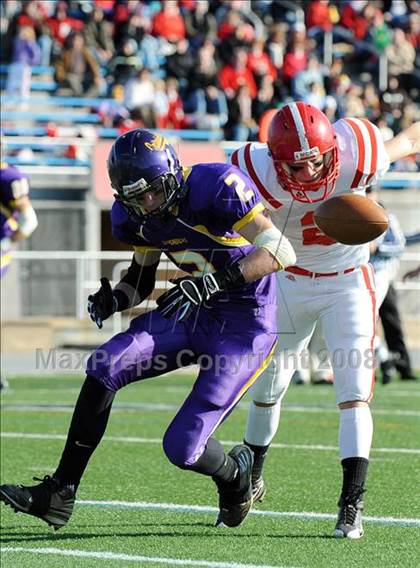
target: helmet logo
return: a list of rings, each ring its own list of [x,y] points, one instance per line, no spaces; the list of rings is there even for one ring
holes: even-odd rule
[[[145,142],[145,145],[149,150],[154,151],[160,151],[164,150],[168,143],[167,143],[166,139],[162,135],[156,134],[152,141],[150,142]]]
[[[301,160],[311,158],[319,155],[320,153],[319,147],[315,146],[307,150],[298,151],[294,152],[294,159],[297,160]]]
[[[139,189],[141,193],[142,192],[144,191],[148,188],[148,184],[145,179],[142,178],[131,184],[125,185],[122,186],[122,192],[123,194],[126,199],[130,199],[130,197],[135,197],[138,192]]]

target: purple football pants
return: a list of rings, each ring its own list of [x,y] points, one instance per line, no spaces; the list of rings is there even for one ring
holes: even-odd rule
[[[238,307],[227,309],[200,310],[196,318],[192,317],[184,323],[174,324],[174,320],[165,320],[158,312],[153,311],[135,318],[127,331],[117,334],[93,353],[87,362],[87,374],[97,378],[108,390],[115,391],[133,382],[158,376],[178,368],[194,363],[199,364],[200,370],[192,390],[166,431],[163,442],[164,451],[171,462],[180,467],[193,465],[204,451],[208,439],[219,425],[229,414],[240,399],[268,365],[276,342],[276,306],[268,305],[256,309]]]

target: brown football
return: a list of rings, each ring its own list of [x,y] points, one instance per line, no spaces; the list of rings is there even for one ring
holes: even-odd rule
[[[352,245],[362,244],[372,241],[388,229],[388,218],[384,209],[374,201],[366,197],[354,194],[346,194],[331,198],[321,203],[314,212],[314,220],[323,233],[337,241],[343,244]]]

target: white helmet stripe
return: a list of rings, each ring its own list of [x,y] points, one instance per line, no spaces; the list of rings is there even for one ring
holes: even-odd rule
[[[296,103],[289,103],[289,107],[291,111],[296,128],[299,138],[302,152],[307,152],[310,150],[303,122],[298,108]]]

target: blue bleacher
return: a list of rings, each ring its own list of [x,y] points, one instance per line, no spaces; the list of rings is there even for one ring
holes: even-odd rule
[[[53,81],[32,80],[30,87],[31,91],[50,92],[54,92],[57,88],[57,83]],[[0,81],[0,88],[3,89],[6,87],[6,80],[2,78]]]
[[[162,131],[152,130],[153,132],[157,132],[163,134],[167,137],[177,137],[183,140],[198,141],[220,141],[223,137],[223,133],[210,131],[190,130],[166,130]],[[2,131],[5,136],[43,136],[47,133],[46,128],[42,126],[20,127],[4,125]],[[119,135],[119,131],[115,128],[99,127],[97,131],[98,137],[107,139],[110,138],[114,139]],[[26,147],[32,147],[31,145]]]
[[[87,167],[91,166],[91,162],[89,160],[85,160],[68,158],[60,156],[35,156],[32,158],[28,158],[16,156],[5,156],[5,160],[8,164],[16,166],[83,166]]]
[[[33,65],[35,66],[31,66],[32,75],[40,75],[51,76],[51,78],[54,74],[54,68],[55,67],[51,66]],[[0,64],[0,74],[7,74],[8,72],[9,65],[7,64]]]
[[[70,122],[74,124],[82,123],[89,124],[97,124],[101,122],[101,118],[96,114],[85,113],[59,112],[13,111],[4,111],[2,114],[2,121],[17,121],[21,120],[39,122]]]
[[[46,97],[31,97],[28,99],[24,100],[20,97],[14,96],[2,96],[2,104],[19,104],[23,102],[27,103],[31,108],[35,105],[44,106],[76,107],[85,107],[96,108],[105,103],[110,106],[117,106],[121,104],[114,99],[108,98],[91,98],[58,96]]]

